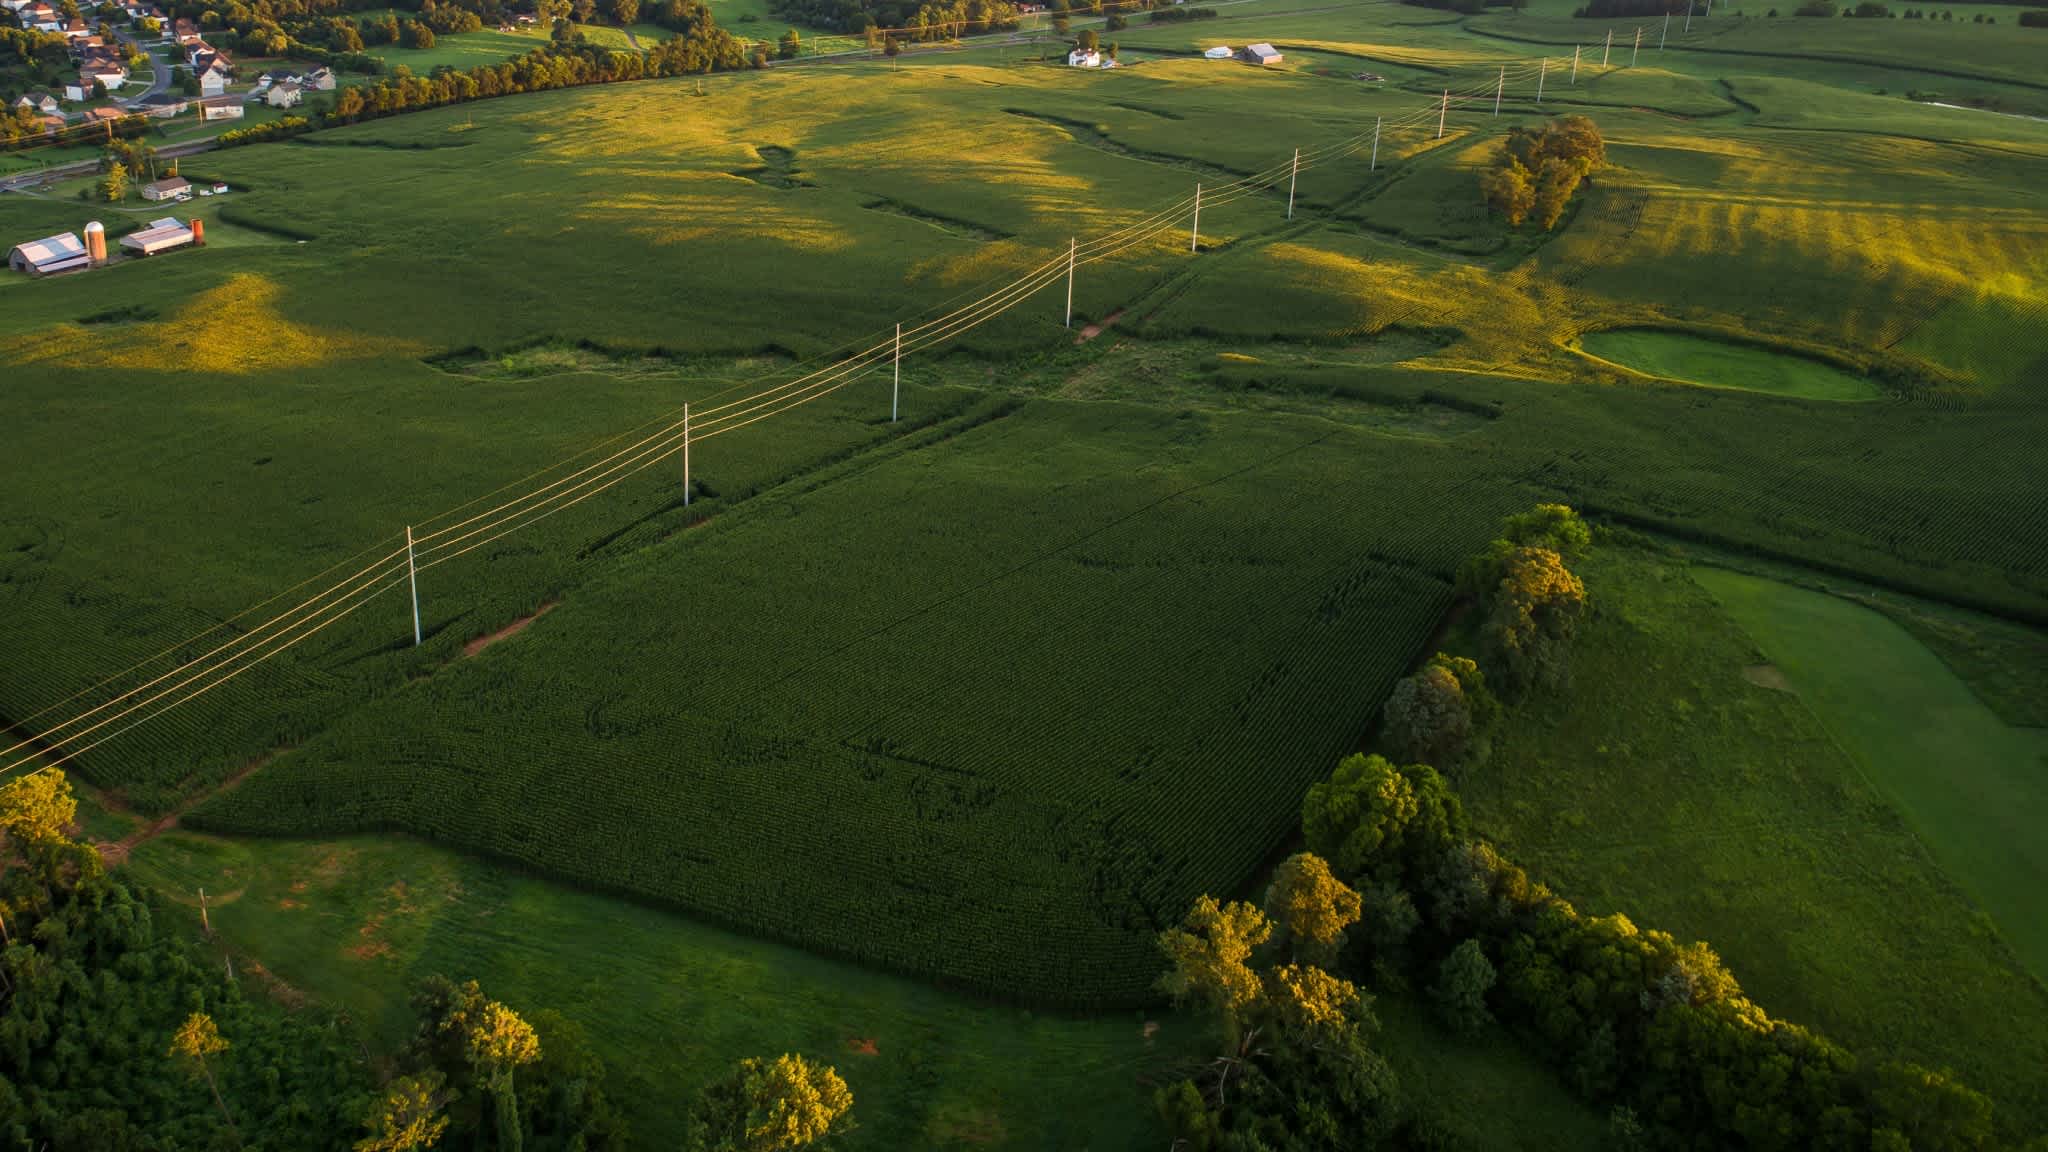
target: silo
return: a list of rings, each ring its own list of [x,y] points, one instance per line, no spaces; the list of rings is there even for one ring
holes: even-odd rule
[[[205,243],[203,221],[195,216],[189,222],[189,226],[195,246],[204,246]]]
[[[88,256],[94,266],[105,264],[107,257],[104,227],[99,221],[92,221],[85,227],[85,240]]]

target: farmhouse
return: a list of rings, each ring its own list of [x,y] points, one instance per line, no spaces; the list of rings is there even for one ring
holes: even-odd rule
[[[287,108],[298,105],[302,97],[301,85],[295,80],[273,85],[265,98],[270,107]]]
[[[1067,62],[1069,66],[1084,68],[1097,68],[1101,66],[1101,56],[1097,50],[1076,48],[1068,55]]]
[[[1257,43],[1246,46],[1241,57],[1247,62],[1260,65],[1276,65],[1282,62],[1283,56],[1270,43]]]
[[[36,91],[25,94],[16,101],[16,108],[27,108],[40,115],[53,116],[60,113],[61,107],[57,99],[46,92]]]
[[[34,275],[43,275],[88,266],[91,255],[75,233],[66,232],[52,237],[17,245],[8,252],[8,264],[10,269],[27,272]]]
[[[171,176],[143,185],[140,191],[144,200],[157,201],[172,199],[182,195],[190,195],[191,183],[182,177]]]
[[[337,79],[332,69],[323,66],[308,73],[304,80],[304,87],[314,91],[333,91],[337,85]]]
[[[123,237],[120,241],[122,248],[138,255],[146,256],[197,243],[200,239],[202,226],[196,220],[190,224],[181,224],[172,216],[151,222],[147,228]]]
[[[202,121],[241,119],[244,115],[244,107],[241,101],[233,97],[217,96],[199,100],[199,113]]]

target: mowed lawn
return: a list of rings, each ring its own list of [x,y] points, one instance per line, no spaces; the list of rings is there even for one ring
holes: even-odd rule
[[[1920,814],[1896,807],[1890,787],[1873,783],[1837,741],[1826,698],[1806,690],[1806,668],[1785,643],[1756,644],[1716,596],[1725,577],[1661,556],[1608,547],[1579,565],[1593,610],[1574,647],[1572,689],[1513,709],[1489,759],[1454,780],[1480,832],[1586,912],[1626,914],[1639,925],[1711,943],[1750,995],[1779,1018],[1814,1028],[1868,1056],[1951,1068],[1997,1101],[2006,1131],[2037,1131],[2048,1115],[2048,991],[1989,921],[1942,847],[1922,844]],[[2008,843],[2011,854],[2037,852],[2041,822],[2028,797],[2004,791],[1995,798],[2021,812],[1977,811],[1974,828],[1951,806],[1955,834]],[[1920,706],[1893,698],[1902,719],[1872,727],[1924,752],[1904,758],[1927,779],[1947,779],[1964,746],[2013,748],[1980,728],[1941,751],[1909,733]],[[1951,673],[1925,652],[1881,680],[1968,713]],[[1817,649],[1846,667],[1895,658],[1847,634]]]
[[[1726,570],[1702,569],[1696,575],[1766,653],[1878,789],[1897,805],[1946,870],[1983,905],[2038,978],[2048,981],[2048,730],[2011,727],[1997,716],[1929,650],[1891,619],[1869,608],[1824,593]]]

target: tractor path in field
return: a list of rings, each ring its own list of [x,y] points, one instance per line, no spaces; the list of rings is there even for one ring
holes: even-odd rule
[[[560,601],[550,600],[543,603],[532,612],[516,619],[501,628],[474,638],[465,643],[461,651],[464,658],[472,658],[498,642],[520,633],[537,620],[554,609]]]
[[[144,822],[134,831],[116,841],[99,841],[94,844],[107,866],[114,867],[124,862],[135,849],[178,827],[182,817],[204,802],[232,790],[289,749],[278,748],[254,758],[217,786],[190,796],[169,812],[153,821]],[[114,794],[94,789],[93,798],[105,811],[140,821],[144,819]]]
[[[1095,338],[1112,325],[1124,314],[1124,309],[1120,307],[1114,309],[1097,322],[1085,325],[1076,337],[1074,342],[1078,345],[1083,344]]]

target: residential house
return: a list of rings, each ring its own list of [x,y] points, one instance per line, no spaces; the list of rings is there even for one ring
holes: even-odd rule
[[[1082,49],[1078,47],[1069,53],[1067,60],[1068,65],[1072,67],[1089,68],[1097,68],[1101,66],[1102,59],[1098,51],[1090,49]]]
[[[0,0],[0,7],[11,13],[18,13],[30,3],[30,0]]]
[[[61,115],[39,117],[38,122],[46,137],[56,137],[69,127],[69,122]]]
[[[74,44],[93,35],[91,27],[81,18],[72,18],[67,21],[63,21],[58,31]]]
[[[302,98],[301,86],[296,80],[275,84],[270,88],[265,98],[270,107],[289,108],[298,105]]]
[[[58,115],[62,110],[57,98],[46,92],[34,91],[24,95],[16,101],[16,107],[27,108],[40,115],[49,116]]]
[[[243,101],[234,97],[219,96],[199,100],[199,113],[202,121],[211,121],[243,118],[244,110]]]
[[[11,269],[41,275],[89,266],[90,256],[84,244],[75,233],[66,232],[52,237],[17,245],[8,251],[8,265]]]
[[[299,81],[301,77],[288,69],[276,69],[265,73],[259,79],[259,85],[266,88],[272,85],[293,81]]]
[[[139,106],[144,114],[158,118],[172,118],[182,113],[189,105],[187,98],[178,94],[166,91],[157,93],[143,98]]]
[[[31,0],[33,1],[18,11],[17,16],[24,28],[51,33],[57,32],[63,27],[64,22],[55,9],[44,0]]]
[[[196,73],[197,79],[202,97],[218,97],[224,95],[227,83],[227,74],[225,69],[215,67]]]
[[[115,123],[124,119],[130,114],[123,109],[116,107],[100,107],[87,110],[84,117],[86,123]]]
[[[188,45],[201,42],[203,38],[198,25],[190,19],[179,18],[172,24],[172,35],[175,42],[181,45]]]
[[[1282,62],[1282,54],[1269,43],[1258,43],[1248,45],[1243,52],[1242,58],[1247,62],[1264,66],[1269,65],[1276,65]]]
[[[308,73],[304,79],[303,86],[307,89],[314,91],[333,91],[337,85],[337,77],[331,68],[322,66]]]
[[[151,201],[162,201],[190,195],[192,187],[189,181],[179,176],[170,176],[143,185],[140,191],[143,199]]]
[[[82,76],[76,79],[66,81],[64,88],[64,100],[78,102],[93,99],[93,79]]]

